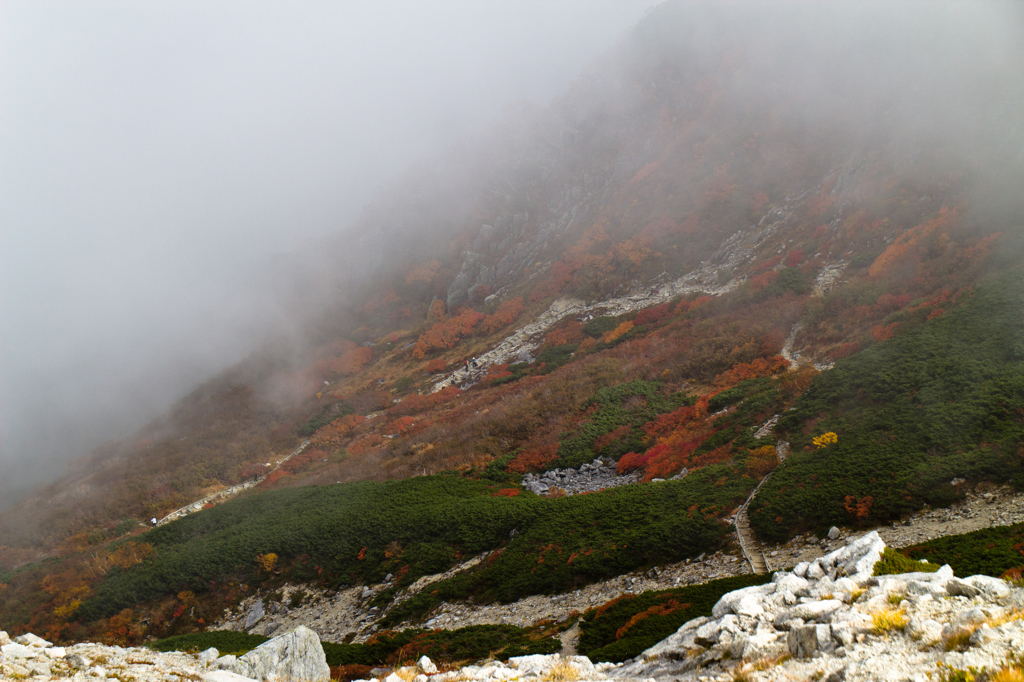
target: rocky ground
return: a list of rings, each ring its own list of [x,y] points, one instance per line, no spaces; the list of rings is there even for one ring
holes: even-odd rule
[[[500,623],[528,626],[543,620],[560,621],[602,604],[623,594],[637,594],[647,591],[702,583],[717,578],[750,573],[750,569],[737,550],[699,557],[694,560],[624,575],[567,593],[553,596],[535,595],[510,605],[497,604],[477,605],[462,603],[443,603],[425,624],[431,628],[452,630],[471,625]],[[324,641],[341,642],[354,632],[353,642],[361,642],[377,630],[374,624],[385,612],[368,606],[377,592],[390,587],[390,582],[377,585],[351,588],[331,593],[325,590],[291,587],[282,590],[280,601],[271,601],[264,595],[253,596],[242,602],[237,609],[225,611],[225,616],[213,628],[248,632],[270,636],[304,624],[318,633]],[[417,592],[428,584],[471,567],[484,558],[486,553],[446,573],[417,581],[399,600]],[[297,592],[306,593],[302,604],[292,609],[288,603]]]
[[[947,565],[936,572],[872,577],[872,569],[886,545],[874,531],[814,561],[800,563],[790,572],[777,572],[769,584],[742,589],[721,597],[711,616],[691,620],[670,637],[643,653],[636,661],[610,671],[611,676],[623,679],[670,678],[681,681],[729,680],[772,681],[810,679],[843,682],[894,680],[920,682],[931,679],[975,679],[953,676],[959,671],[997,671],[1014,662],[1024,647],[1024,590],[992,577],[978,575],[958,580]]]

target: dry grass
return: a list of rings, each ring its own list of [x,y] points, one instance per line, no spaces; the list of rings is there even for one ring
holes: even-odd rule
[[[580,679],[579,669],[569,661],[560,658],[558,662],[541,678],[541,682],[571,682]]]
[[[906,594],[896,592],[888,595],[888,603],[894,606],[899,606],[899,604],[906,600]]]
[[[974,632],[983,625],[987,625],[992,628],[997,627],[1006,623],[1019,620],[1024,619],[1024,611],[1018,609],[1014,609],[1002,615],[987,619],[981,622],[971,625],[964,626],[958,630],[951,636],[944,638],[943,643],[945,651],[951,651],[965,648],[969,645],[969,641]]]
[[[399,677],[406,682],[411,682],[417,676],[418,672],[416,668],[411,666],[409,667],[403,667],[392,670]]]
[[[904,630],[908,622],[905,612],[901,609],[893,609],[875,612],[872,616],[872,632],[877,635],[882,635],[894,631],[900,631]]]
[[[792,655],[788,653],[785,653],[778,656],[761,658],[755,661],[750,664],[753,670],[758,671],[764,671],[782,664],[791,659]]]
[[[1013,666],[1007,666],[995,673],[989,678],[989,682],[1024,682],[1024,668]]]

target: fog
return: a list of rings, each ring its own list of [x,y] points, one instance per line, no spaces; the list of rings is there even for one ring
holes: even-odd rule
[[[244,357],[273,329],[290,324],[288,314],[259,286],[273,255],[298,250],[320,236],[343,229],[377,188],[415,161],[436,155],[461,138],[481,131],[510,104],[524,100],[543,106],[642,17],[651,0],[464,2],[109,2],[7,1],[0,5],[0,508],[11,504],[32,484],[57,476],[66,461],[81,456],[105,440],[126,436],[214,372]]]
[[[559,113],[588,125],[617,125],[633,98],[658,97],[656,83],[629,83],[629,67],[606,57],[655,0],[278,2],[49,2],[9,0],[0,5],[0,508],[106,440],[127,436],[207,377],[243,358],[271,335],[297,333],[292,301],[283,290],[279,265],[325,267],[307,256],[324,236],[344,233],[377,191],[419,160],[436,158],[467,137],[479,135],[524,101],[543,108],[591,64],[590,78]],[[851,148],[874,136],[907,144],[896,156],[911,159],[934,138],[969,160],[974,173],[1003,174],[994,194],[1020,201],[1024,170],[1024,4],[1008,2],[722,2],[679,4],[684,21],[664,22],[664,36],[650,29],[644,39],[686,45],[677,53],[691,71],[723,72],[723,50],[741,45],[749,64],[725,91],[738,110],[757,97],[796,125],[848,128]],[[612,116],[589,115],[611,102],[620,108]]]

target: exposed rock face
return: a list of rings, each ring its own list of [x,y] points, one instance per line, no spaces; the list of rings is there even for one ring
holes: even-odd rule
[[[266,682],[288,682],[292,680],[306,682],[330,682],[330,671],[326,661],[326,657],[317,634],[308,628],[301,626],[291,632],[268,641],[237,659],[232,666],[233,672],[246,677]]]

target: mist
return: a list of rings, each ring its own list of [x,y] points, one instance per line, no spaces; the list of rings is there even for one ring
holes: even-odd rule
[[[306,249],[322,236],[343,231],[378,188],[409,166],[483,130],[510,105],[524,100],[542,107],[643,16],[649,0],[521,1],[506,4],[466,2],[7,2],[0,6],[0,508],[11,505],[34,484],[58,476],[64,464],[108,440],[127,436],[211,374],[243,358],[271,335],[288,335],[296,321],[266,275],[276,256]]]
[[[649,12],[654,0],[390,2],[7,2],[0,6],[0,509],[107,440],[126,437],[207,378],[245,357],[269,339],[302,340],[301,299],[329,282],[336,297],[381,261],[416,253],[417,239],[396,244],[393,235],[416,226],[417,199],[398,209],[379,193],[418,162],[445,157],[453,147],[515,117],[522,106],[540,108],[553,140],[562,129],[612,141],[626,136],[617,125],[648,125],[655,141],[658,127],[643,112],[689,107],[678,82],[665,89],[636,77],[683,78],[724,73],[729,59],[744,59],[746,67],[721,90],[738,113],[755,101],[799,130],[840,131],[846,155],[895,144],[897,162],[922,166],[934,139],[978,173],[1001,176],[988,204],[1006,203],[1005,215],[1019,215],[1024,159],[1024,127],[1019,123],[1024,87],[1024,7],[1011,2],[674,2],[642,36],[629,30]],[[629,40],[634,64],[622,63],[615,47]],[[381,221],[360,219],[369,204]],[[398,226],[366,235],[373,224]]]

